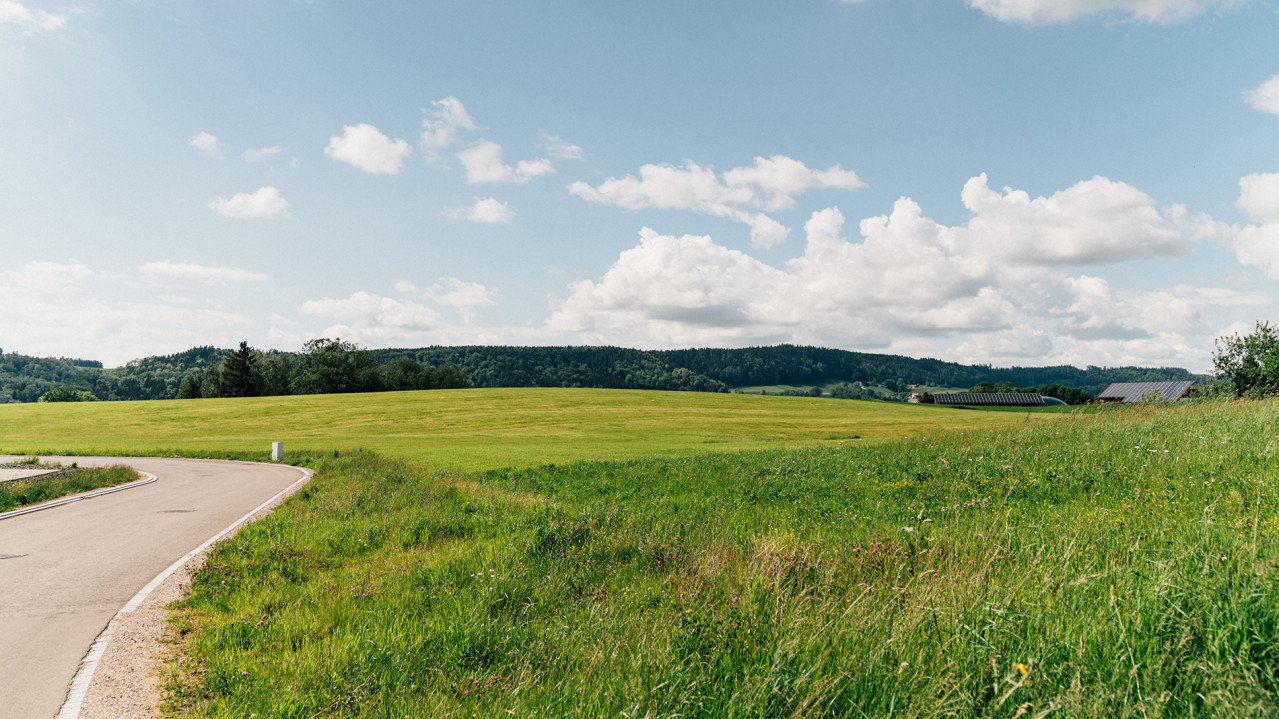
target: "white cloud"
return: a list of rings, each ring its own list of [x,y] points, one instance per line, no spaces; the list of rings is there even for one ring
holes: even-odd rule
[[[540,143],[547,154],[556,159],[571,160],[582,160],[584,155],[582,148],[564,141],[559,137],[541,129],[538,134]]]
[[[32,10],[17,0],[0,0],[0,27],[11,25],[30,32],[39,31],[54,31],[64,28],[69,21],[69,15],[52,13],[42,10]]]
[[[535,177],[555,172],[550,160],[540,159],[529,161],[520,161],[513,167],[503,163],[501,145],[488,141],[483,141],[478,144],[457,154],[459,160],[465,168],[468,182],[472,184],[526,182]]]
[[[1180,208],[1174,208],[1165,216],[1150,197],[1132,186],[1097,176],[1049,196],[1031,199],[1028,193],[1008,188],[1001,194],[988,189],[986,174],[967,182],[961,194],[964,204],[975,216],[968,226],[977,242],[997,256],[1031,263],[1050,264],[1097,264],[1155,255],[1180,255],[1185,253],[1190,239],[1176,221],[1181,214]]]
[[[242,269],[202,265],[191,263],[179,263],[167,260],[163,261],[143,263],[138,269],[139,274],[145,279],[152,282],[161,282],[177,280],[184,281],[194,281],[214,284],[264,281],[271,278],[266,275]]]
[[[652,164],[642,165],[638,177],[610,178],[593,187],[585,182],[574,182],[568,188],[571,193],[588,201],[634,210],[649,208],[683,210],[729,219],[746,224],[751,228],[752,245],[764,250],[785,242],[790,230],[769,216],[752,210],[774,211],[795,207],[795,196],[814,188],[858,189],[865,186],[854,172],[844,170],[837,165],[823,171],[810,169],[802,163],[780,154],[768,158],[756,157],[753,166],[731,169],[720,177],[713,170],[687,160],[683,167]]]
[[[1043,199],[1015,191],[991,192],[983,175],[968,182],[963,195],[973,217],[965,225],[945,226],[925,216],[917,203],[905,197],[896,202],[890,214],[861,220],[857,240],[844,238],[845,218],[835,207],[814,213],[804,227],[807,242],[803,254],[778,268],[715,243],[708,237],[667,237],[645,228],[636,247],[625,251],[601,278],[574,283],[566,300],[555,300],[546,329],[576,337],[581,342],[668,346],[715,346],[785,342],[906,352],[980,362],[1010,363],[1175,364],[1207,368],[1214,336],[1237,314],[1268,305],[1269,299],[1231,289],[1182,287],[1138,291],[1113,288],[1104,278],[1067,273],[1065,267],[1182,252],[1198,235],[1198,226],[1176,211],[1159,212],[1148,196],[1124,184],[1096,177]],[[1109,228],[1100,241],[1091,236],[1100,228]]]
[[[1263,222],[1279,222],[1279,173],[1253,174],[1243,177],[1239,182],[1241,193],[1236,205],[1254,219]]]
[[[1275,74],[1247,95],[1247,101],[1253,108],[1263,112],[1279,115],[1279,74]]]
[[[717,245],[708,237],[665,237],[646,227],[640,234],[640,245],[624,252],[598,283],[585,280],[574,284],[571,296],[552,315],[548,323],[549,330],[579,333],[588,344],[622,336],[638,339],[658,339],[667,346],[700,346],[709,341],[720,344],[738,340],[783,336],[775,316],[777,307],[786,304],[774,293],[785,285],[785,274],[740,252]]]
[[[1279,223],[1246,226],[1240,229],[1232,244],[1240,263],[1260,269],[1270,278],[1279,280]]]
[[[1259,268],[1272,278],[1279,279],[1279,174],[1254,174],[1243,177],[1239,182],[1241,193],[1236,205],[1260,224],[1240,227],[1232,240],[1233,247],[1240,262],[1245,265]]]
[[[324,299],[305,302],[299,309],[303,314],[337,321],[321,332],[320,336],[337,337],[360,343],[382,345],[387,343],[406,342],[410,343],[423,341],[439,322],[438,313],[422,304],[410,301],[404,301],[360,291],[344,299]]]
[[[450,212],[450,216],[456,219],[465,219],[471,222],[483,224],[501,224],[510,222],[515,216],[514,211],[510,209],[509,205],[492,197],[477,199],[473,205],[456,209]]]
[[[479,283],[466,282],[456,278],[444,278],[428,291],[427,295],[440,304],[461,309],[473,309],[492,306],[496,305],[496,300],[501,297],[501,293],[497,289],[487,287]]]
[[[479,283],[468,282],[455,278],[444,278],[425,291],[405,279],[395,284],[395,291],[409,296],[429,299],[439,304],[456,309],[464,321],[469,324],[474,310],[481,308],[495,306],[502,293],[497,288],[491,288]]]
[[[455,97],[450,96],[432,103],[434,110],[428,111],[424,109],[423,128],[420,142],[428,163],[437,161],[442,150],[458,141],[459,131],[476,132],[478,128],[473,118],[469,115],[461,101]]]
[[[1082,18],[1098,15],[1115,15],[1145,22],[1170,23],[1194,16],[1214,7],[1225,8],[1238,4],[1239,0],[967,0],[968,5],[999,21],[1030,26],[1065,24]]]
[[[244,161],[251,163],[257,162],[263,159],[277,155],[283,152],[282,148],[278,146],[259,148],[245,150],[242,156]]]
[[[207,132],[200,132],[189,141],[188,145],[198,152],[212,158],[221,158],[221,151],[219,145],[219,141],[217,137]]]
[[[290,205],[274,186],[265,186],[252,193],[243,193],[235,195],[229,199],[219,197],[209,203],[210,208],[221,216],[233,219],[262,219],[291,217]]]
[[[758,188],[763,194],[763,209],[771,211],[794,208],[795,203],[794,196],[815,188],[833,188],[849,190],[862,189],[866,186],[853,171],[844,170],[837,165],[823,171],[810,169],[804,163],[782,155],[775,155],[769,158],[755,157],[753,166],[734,169],[724,173],[724,181],[729,186],[745,186]]]
[[[401,139],[392,139],[371,125],[363,123],[353,126],[344,126],[342,135],[331,137],[324,153],[331,158],[354,166],[371,174],[394,175],[398,174],[404,162],[413,153],[409,143]]]

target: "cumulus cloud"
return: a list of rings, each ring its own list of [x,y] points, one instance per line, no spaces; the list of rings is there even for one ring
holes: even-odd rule
[[[1240,179],[1239,183],[1241,192],[1236,205],[1255,220],[1272,223],[1279,222],[1279,173],[1270,173],[1266,174],[1252,174]]]
[[[331,158],[354,166],[370,174],[395,175],[399,173],[404,162],[413,153],[409,143],[401,139],[392,139],[371,125],[363,123],[353,126],[344,126],[342,135],[331,137],[324,153]]]
[[[52,31],[64,28],[69,21],[69,15],[64,13],[52,13],[42,10],[33,10],[16,0],[0,0],[0,27],[8,25],[20,28],[27,32]]]
[[[272,147],[256,148],[245,150],[242,155],[245,162],[253,163],[282,153],[284,149],[278,146],[270,146]]]
[[[1279,115],[1279,74],[1271,77],[1247,95],[1247,101],[1254,109],[1271,114]]]
[[[778,331],[774,310],[781,304],[773,293],[784,285],[785,274],[740,252],[717,245],[708,237],[686,236],[664,236],[646,227],[640,234],[640,245],[624,252],[598,283],[587,280],[573,284],[571,295],[548,320],[549,330],[579,333],[589,342],[640,331],[642,338],[661,337],[664,344],[677,345],[701,344],[709,334],[720,344],[737,339],[752,339]]]
[[[189,141],[188,145],[200,153],[209,157],[216,158],[221,157],[221,151],[219,145],[219,141],[217,137],[207,132],[200,132]]]
[[[503,163],[501,145],[488,141],[482,141],[476,145],[458,153],[457,156],[466,171],[467,181],[472,184],[495,183],[524,183],[535,177],[555,172],[550,160],[542,159],[518,162],[514,167]]]
[[[566,299],[555,299],[546,328],[589,342],[668,346],[726,346],[754,343],[792,342],[942,355],[968,361],[1018,363],[1173,363],[1206,368],[1213,339],[1225,324],[1220,315],[1266,305],[1267,299],[1229,289],[1182,287],[1142,291],[1114,288],[1104,278],[1067,272],[1068,267],[1182,252],[1198,236],[1196,226],[1174,210],[1159,211],[1148,196],[1124,184],[1097,177],[1047,197],[1033,198],[1017,190],[991,191],[982,175],[967,183],[962,196],[972,215],[966,225],[946,226],[926,216],[914,200],[899,198],[889,214],[859,221],[855,239],[848,239],[846,217],[835,207],[813,213],[804,227],[806,242],[803,254],[777,267],[699,236],[666,236],[645,228],[636,247],[626,250],[600,279],[574,282]],[[1113,225],[1099,240],[1092,235]]]
[[[243,193],[235,195],[229,199],[219,197],[209,203],[210,208],[216,213],[224,217],[234,219],[267,219],[291,217],[290,205],[274,186],[265,186],[252,193]]]
[[[471,222],[482,224],[501,224],[510,222],[515,216],[514,211],[510,209],[509,205],[491,197],[476,200],[471,206],[454,209],[448,214],[455,219],[465,219]]]
[[[771,211],[794,208],[795,203],[794,197],[815,188],[830,188],[854,190],[866,187],[855,172],[844,170],[836,165],[826,170],[809,169],[804,163],[782,155],[775,155],[768,158],[756,157],[753,166],[733,169],[723,174],[724,183],[730,187],[748,187],[756,189],[762,197],[763,209]]]
[[[432,103],[433,110],[423,110],[423,128],[420,143],[428,162],[438,161],[440,152],[458,141],[460,130],[472,133],[477,131],[477,125],[458,98],[450,96]]]
[[[194,281],[212,284],[254,282],[267,280],[270,276],[242,269],[203,265],[192,263],[180,263],[167,260],[163,261],[143,263],[137,270],[144,279],[154,283],[170,281]]]
[[[306,302],[298,308],[303,314],[335,321],[320,334],[324,336],[339,337],[364,344],[379,344],[420,341],[439,323],[439,314],[421,303],[380,296],[359,290],[343,300],[327,298]]]
[[[567,160],[583,160],[583,151],[581,147],[565,142],[559,137],[541,129],[538,134],[541,147],[553,158]]]
[[[1258,223],[1239,228],[1233,239],[1233,247],[1240,262],[1245,265],[1259,268],[1272,278],[1279,279],[1279,174],[1250,174],[1240,180],[1240,195],[1236,205]]]
[[[1033,26],[1065,24],[1082,18],[1098,15],[1114,15],[1144,22],[1169,23],[1192,17],[1212,8],[1225,8],[1237,4],[1239,0],[968,0],[968,5],[1001,22]]]
[[[790,231],[764,212],[794,208],[795,196],[815,188],[858,189],[865,186],[854,172],[845,170],[837,165],[825,170],[813,170],[802,163],[781,154],[766,158],[756,157],[753,166],[732,169],[720,176],[712,169],[687,160],[683,166],[648,164],[640,168],[638,177],[609,178],[594,187],[584,182],[574,182],[568,188],[571,193],[591,202],[635,210],[647,208],[682,210],[731,219],[751,227],[752,245],[765,250],[784,242]]]
[[[1038,264],[1097,264],[1155,255],[1180,255],[1186,253],[1190,239],[1179,222],[1185,216],[1184,208],[1176,207],[1162,213],[1152,198],[1134,187],[1102,177],[1094,177],[1047,197],[1031,198],[1028,193],[1006,187],[1002,194],[989,189],[986,174],[968,180],[961,194],[964,204],[974,215],[969,227],[975,239],[989,251],[1003,258]]]

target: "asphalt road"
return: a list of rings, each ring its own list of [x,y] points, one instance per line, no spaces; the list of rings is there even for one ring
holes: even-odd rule
[[[152,484],[0,521],[0,719],[40,719],[56,717],[83,657],[114,615],[146,584],[180,558],[300,478],[300,470],[287,466],[172,459],[74,458],[81,464],[125,464],[159,477]]]

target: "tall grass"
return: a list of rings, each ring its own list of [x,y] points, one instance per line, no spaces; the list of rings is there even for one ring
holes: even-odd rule
[[[274,514],[218,547],[198,575],[176,623],[188,654],[172,671],[170,707],[199,716],[437,716],[814,717],[1273,716],[1279,713],[1279,503],[1275,478],[1276,402],[1129,409],[995,431],[933,436],[868,447],[777,451],[441,475],[367,452],[326,460],[313,484]]]

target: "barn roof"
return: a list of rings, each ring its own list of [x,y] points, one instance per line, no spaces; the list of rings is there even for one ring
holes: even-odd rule
[[[1042,396],[1038,393],[939,393],[933,395],[935,404],[952,404],[1002,406],[1037,406],[1042,404]]]
[[[1114,383],[1098,395],[1098,400],[1118,402],[1141,402],[1151,395],[1157,394],[1168,401],[1180,401],[1194,384],[1194,381],[1168,381],[1166,382]]]

